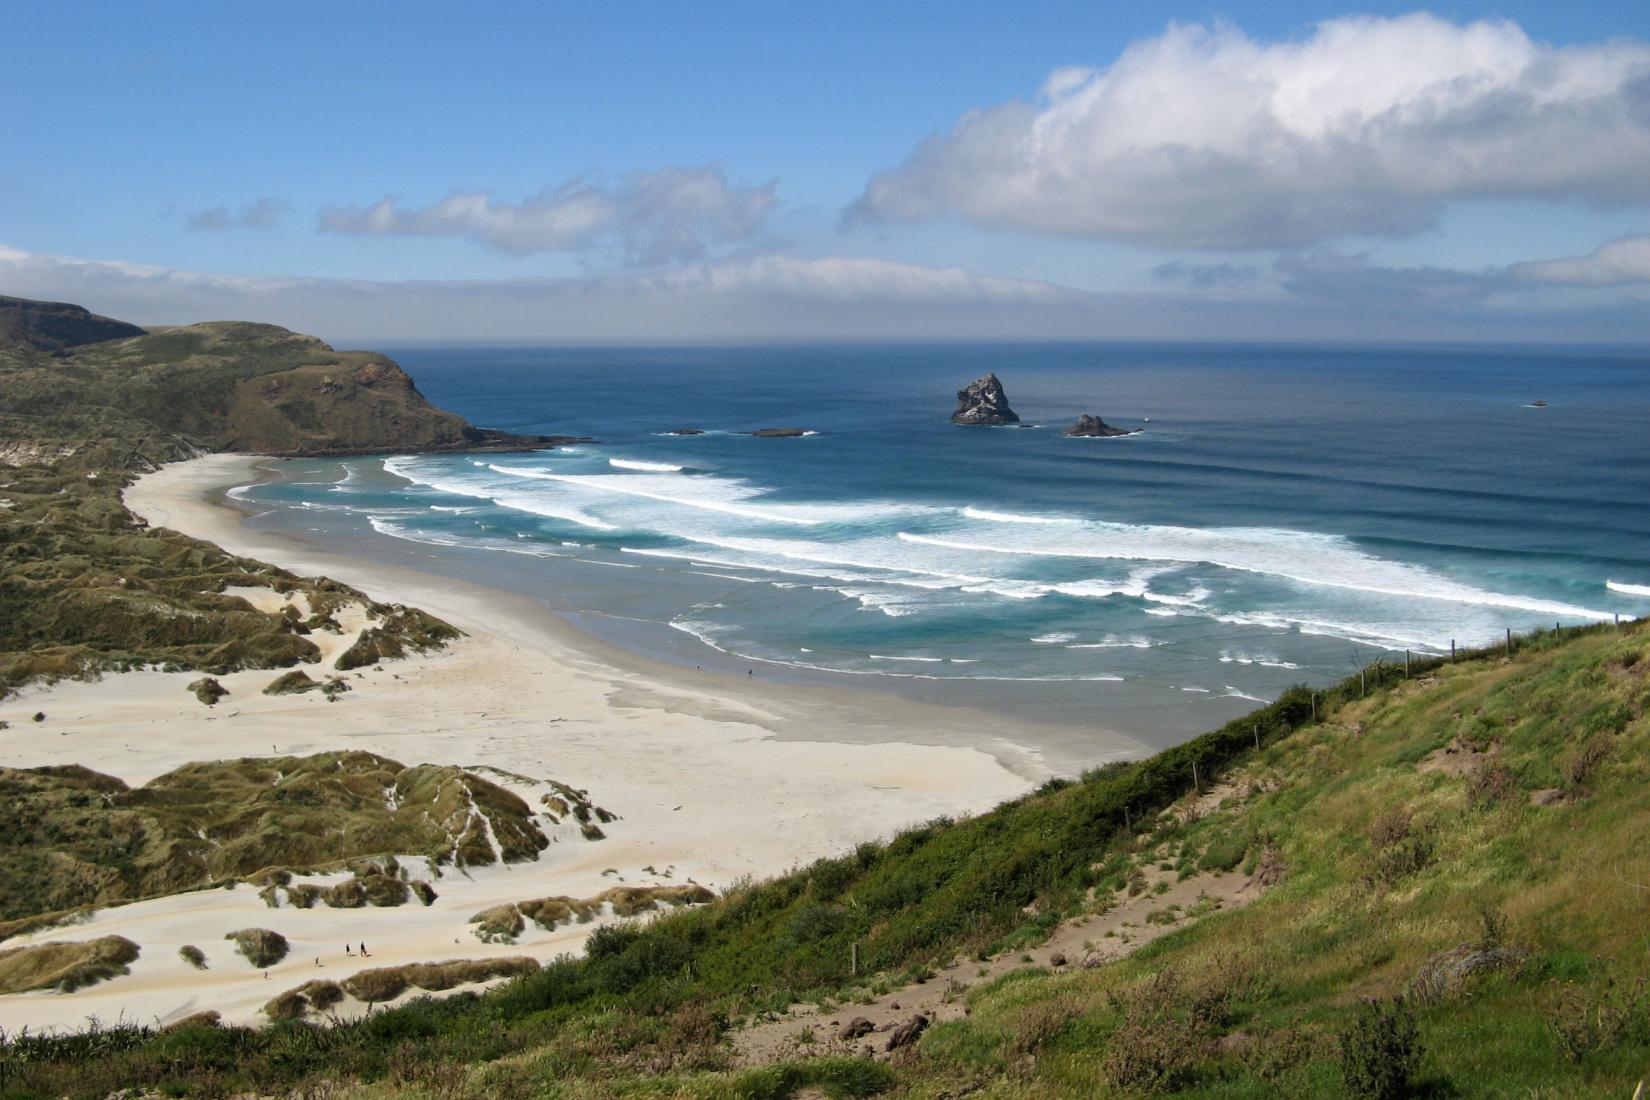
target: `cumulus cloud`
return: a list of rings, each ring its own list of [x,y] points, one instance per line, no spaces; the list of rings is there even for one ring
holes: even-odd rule
[[[270,228],[277,224],[291,209],[288,203],[278,197],[262,197],[232,212],[228,206],[219,206],[198,211],[189,215],[186,220],[191,229],[214,230],[237,228]]]
[[[721,168],[702,166],[629,173],[612,186],[577,178],[516,203],[499,200],[487,191],[455,192],[425,207],[406,207],[389,195],[368,207],[342,206],[325,209],[319,218],[322,230],[354,235],[467,236],[510,253],[575,252],[603,245],[617,245],[633,263],[648,264],[699,259],[709,255],[715,246],[751,241],[762,231],[775,205],[775,182],[754,186],[732,185]]]
[[[1405,235],[1429,226],[1447,202],[1473,197],[1526,197],[1632,204],[1650,200],[1650,43],[1633,40],[1560,47],[1535,42],[1510,21],[1457,25],[1424,13],[1395,18],[1349,17],[1322,22],[1304,41],[1260,42],[1229,26],[1173,25],[1159,37],[1133,45],[1108,67],[1060,69],[1047,79],[1038,102],[1002,104],[968,114],[948,133],[928,139],[898,168],[872,178],[848,218],[915,220],[956,215],[983,226],[1201,248],[1298,247],[1350,234]]]
[[[1609,242],[1585,256],[1522,263],[1511,266],[1510,273],[1513,277],[1533,282],[1579,286],[1621,286],[1637,283],[1650,283],[1650,236],[1631,236]]]

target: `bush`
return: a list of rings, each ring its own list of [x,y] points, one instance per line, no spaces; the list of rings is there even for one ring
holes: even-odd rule
[[[1578,788],[1584,784],[1613,750],[1614,742],[1608,734],[1596,733],[1566,762],[1564,769],[1564,778],[1570,789]]]
[[[289,949],[288,941],[279,933],[266,929],[248,928],[227,934],[224,939],[234,941],[238,952],[254,966],[260,968],[267,968],[276,964],[287,956]]]
[[[1364,1100],[1401,1100],[1414,1094],[1421,1052],[1413,1010],[1401,997],[1387,1001],[1368,1000],[1361,1006],[1353,1023],[1341,1036],[1340,1068],[1346,1095]]]
[[[193,945],[185,945],[180,947],[178,953],[181,958],[197,969],[207,969],[204,953],[197,947]]]

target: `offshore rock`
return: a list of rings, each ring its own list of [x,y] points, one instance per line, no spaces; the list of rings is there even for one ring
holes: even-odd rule
[[[1018,423],[1020,418],[1009,406],[1004,389],[994,373],[989,373],[958,392],[958,405],[950,418],[952,423],[967,425],[994,425]]]
[[[1098,437],[1105,438],[1137,434],[1139,429],[1131,430],[1118,428],[1108,424],[1100,418],[1091,414],[1085,413],[1080,416],[1074,425],[1063,430],[1062,434],[1071,437]]]

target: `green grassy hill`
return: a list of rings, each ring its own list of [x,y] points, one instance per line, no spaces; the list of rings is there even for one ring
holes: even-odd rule
[[[1638,623],[1522,639],[1511,659],[1489,652],[1415,670],[1374,666],[1365,697],[1356,678],[1325,692],[1292,691],[1268,708],[1143,762],[1110,766],[966,820],[939,821],[647,923],[599,930],[583,959],[564,959],[486,994],[419,1001],[346,1025],[110,1030],[53,1040],[15,1040],[0,1051],[0,1088],[12,1096],[102,1096],[120,1086],[154,1085],[173,1095],[281,1094],[351,1097],[1092,1097],[1167,1094],[1204,1097],[1627,1097],[1650,1068],[1650,940],[1645,933],[1650,891],[1650,630]],[[1116,961],[1022,968],[945,991],[967,1010],[889,1057],[808,1056],[830,1037],[802,1034],[778,1062],[736,1063],[733,1040],[750,1023],[780,1020],[794,1004],[821,1003],[843,1020],[863,1001],[923,989],[932,973],[961,960],[1012,962],[1047,935],[1156,893],[1146,882],[1196,881],[1226,870],[1252,875],[1266,888],[1247,906],[1146,914],[1174,930]]]

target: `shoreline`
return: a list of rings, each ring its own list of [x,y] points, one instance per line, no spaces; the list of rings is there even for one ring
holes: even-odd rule
[[[169,465],[127,487],[126,505],[143,519],[299,573],[327,575],[381,601],[419,606],[468,633],[442,652],[390,661],[351,674],[352,690],[332,705],[316,696],[268,697],[260,690],[278,671],[250,669],[219,678],[232,694],[215,708],[204,707],[183,690],[196,673],[136,672],[30,689],[0,707],[0,717],[47,713],[33,738],[0,743],[0,764],[16,767],[77,763],[136,785],[189,761],[353,749],[374,751],[404,764],[488,765],[589,790],[592,800],[620,815],[603,841],[558,843],[537,861],[448,873],[435,885],[440,896],[430,908],[268,909],[250,887],[197,891],[100,910],[82,923],[15,937],[5,947],[124,934],[143,948],[131,974],[70,994],[36,992],[0,997],[0,1028],[73,1027],[90,1017],[165,1023],[210,1006],[232,1023],[258,1022],[264,1001],[311,978],[342,978],[362,967],[344,959],[337,944],[367,941],[374,966],[525,954],[544,960],[578,948],[596,924],[526,931],[515,944],[483,944],[470,935],[469,917],[493,905],[549,895],[593,896],[609,886],[698,882],[719,891],[747,876],[767,877],[934,817],[979,813],[1023,793],[1046,774],[1033,751],[1012,746],[1012,722],[977,712],[842,690],[687,673],[590,638],[532,599],[401,567],[387,567],[246,527],[242,512],[222,502],[224,491],[257,476],[264,458],[214,455]],[[293,942],[293,954],[266,977],[232,955],[223,935],[242,927],[272,927]],[[212,969],[197,972],[176,955],[186,942],[205,949]],[[952,731],[958,744],[918,744],[901,735],[913,730]],[[1113,756],[1136,755],[1145,747],[1119,737]],[[999,756],[960,742],[992,743]]]

